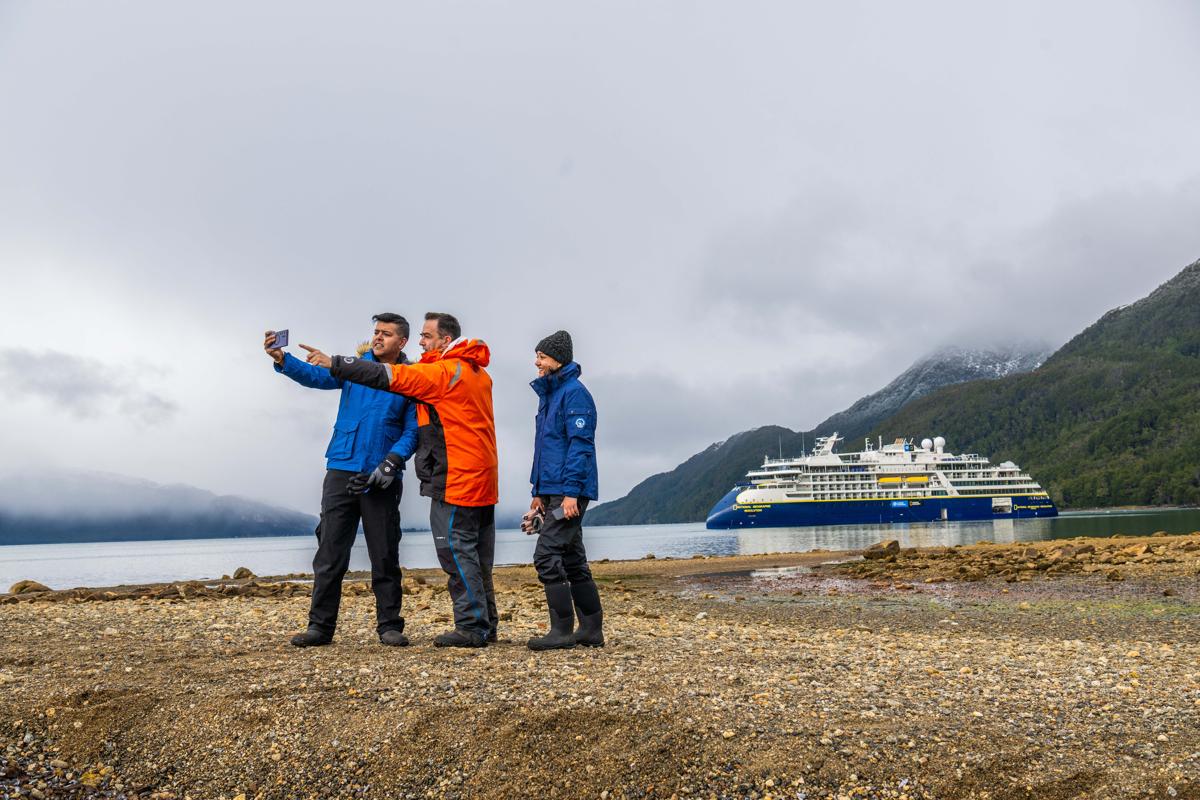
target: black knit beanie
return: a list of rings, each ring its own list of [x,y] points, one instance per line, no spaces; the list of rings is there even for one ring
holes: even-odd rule
[[[565,365],[573,360],[573,346],[570,334],[564,330],[559,330],[542,339],[535,348],[535,352],[540,352]]]

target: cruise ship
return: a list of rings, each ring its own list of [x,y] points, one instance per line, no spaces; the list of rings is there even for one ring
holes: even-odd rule
[[[984,457],[976,454],[954,455],[945,451],[944,438],[924,439],[919,447],[903,437],[890,444],[866,442],[862,452],[836,453],[834,448],[841,439],[835,434],[817,439],[811,454],[798,458],[765,458],[762,466],[752,470],[713,507],[705,523],[708,529],[995,519],[1056,516],[1058,512],[1046,491],[1011,460],[994,466]]]

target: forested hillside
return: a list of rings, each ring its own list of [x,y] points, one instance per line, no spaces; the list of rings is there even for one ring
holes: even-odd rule
[[[876,431],[890,437],[898,431],[932,432],[946,437],[952,450],[980,452],[996,460],[1012,459],[1031,472],[1062,507],[1200,503],[1200,262],[1193,263],[1142,301],[1111,311],[1068,343],[1034,373],[944,388],[912,403],[876,426]]]
[[[779,426],[767,426],[739,433],[693,456],[670,472],[657,474],[641,482],[625,497],[598,506],[587,512],[587,525],[658,524],[703,520],[714,502],[752,467],[762,462],[764,455],[776,454],[782,445],[784,452],[799,453],[801,446],[801,434]]]

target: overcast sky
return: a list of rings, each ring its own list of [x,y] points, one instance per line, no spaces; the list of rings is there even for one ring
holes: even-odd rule
[[[1190,2],[966,3],[631,2],[579,3],[0,3],[0,469],[86,468],[193,485],[315,512],[336,395],[303,389],[275,375],[260,348],[263,329],[290,327],[293,339],[343,354],[369,334],[372,313],[447,310],[492,347],[504,510],[526,505],[536,397],[529,388],[535,342],[566,327],[599,407],[600,490],[605,500],[736,431],[770,423],[804,429],[887,383],[915,359],[945,343],[1062,342],[1110,308],[1138,298],[1200,256],[1200,6]],[[409,525],[425,507],[406,503]]]

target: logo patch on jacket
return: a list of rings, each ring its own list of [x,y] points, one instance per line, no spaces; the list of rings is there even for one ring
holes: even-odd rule
[[[575,428],[581,429],[585,427],[586,423],[584,418],[580,417],[575,420]]]

